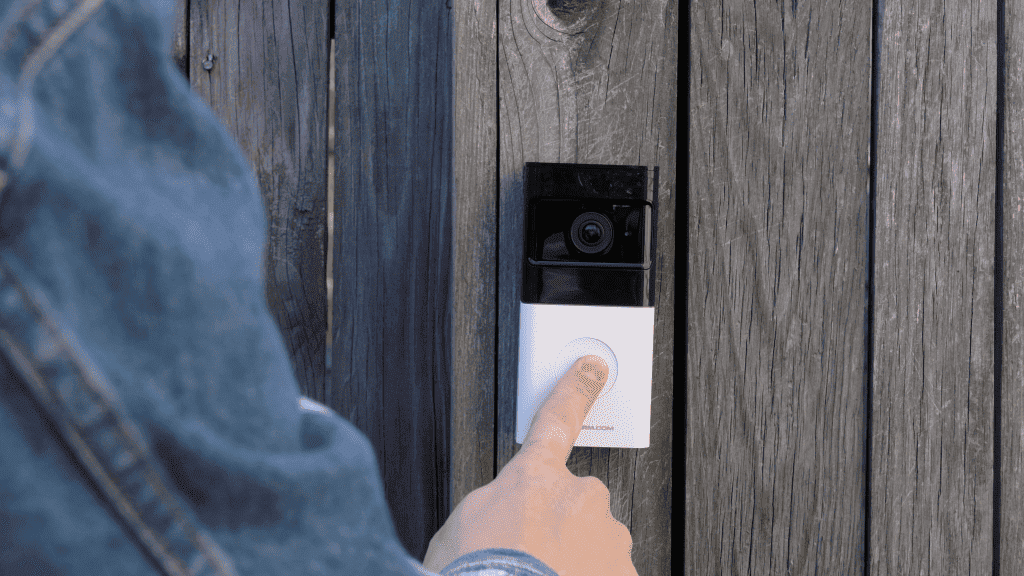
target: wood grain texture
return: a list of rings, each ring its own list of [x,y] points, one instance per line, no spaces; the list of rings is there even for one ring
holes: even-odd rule
[[[736,0],[697,0],[691,4],[689,268],[685,509],[685,574],[861,574],[863,570],[865,418],[864,377],[869,189],[871,3],[811,2],[753,3]]]
[[[499,172],[497,356],[497,424],[496,460],[499,471],[516,452],[514,439],[522,235],[522,172],[526,161],[660,166],[655,308],[656,317],[650,448],[639,450],[574,448],[566,465],[575,475],[597,477],[610,488],[612,515],[630,529],[633,540],[632,560],[641,576],[669,574],[671,570],[673,340],[674,326],[676,100],[678,71],[678,4],[675,0],[579,2],[546,2],[542,0],[500,0],[498,6]]]
[[[452,278],[452,383],[450,504],[454,507],[471,491],[494,479],[494,435],[495,371],[497,219],[497,77],[495,71],[497,41],[496,0],[454,1],[453,17],[454,33],[453,166],[455,217],[453,265],[458,272]]]
[[[257,176],[268,218],[268,242],[265,261],[267,303],[284,337],[302,393],[317,400],[324,401],[326,310],[325,262],[326,228],[326,154],[328,75],[327,3],[297,0],[189,0],[189,77],[192,86],[212,107],[247,155]],[[203,63],[212,55],[212,66],[208,71]]]
[[[1024,2],[1012,1],[1005,4],[1006,51],[1005,56],[1005,117],[1003,191],[1003,264],[1004,268],[1003,307],[1003,353],[1001,393],[1002,414],[1001,431],[1001,472],[1000,511],[1000,574],[1024,574],[1024,452],[1024,196]]]
[[[366,434],[374,446],[386,493],[399,539],[413,557],[421,560],[431,537],[448,516],[448,491],[451,364],[452,184],[452,30],[450,12],[443,2],[384,2],[380,0],[337,1],[335,5],[336,90],[332,372],[331,406]]]
[[[988,574],[992,571],[993,425],[993,293],[996,84],[996,1],[946,3],[935,0],[890,0],[885,3],[880,33],[875,292],[875,321],[870,506],[870,566],[872,574]]]
[[[171,55],[173,60],[183,75],[187,78],[189,73],[189,63],[188,59],[189,49],[188,23],[189,21],[189,0],[175,0],[175,7],[174,11],[175,21],[171,49]]]

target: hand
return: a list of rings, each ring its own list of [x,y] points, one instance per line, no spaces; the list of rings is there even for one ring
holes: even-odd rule
[[[629,530],[611,516],[609,490],[595,477],[579,478],[569,472],[565,464],[589,411],[606,380],[608,367],[599,356],[586,356],[579,359],[561,379],[535,414],[522,448],[490,483],[471,492],[455,509],[429,543],[424,562],[426,569],[437,572],[466,553],[487,548],[508,548],[524,551],[538,558],[561,576],[637,576],[631,561],[632,540]]]

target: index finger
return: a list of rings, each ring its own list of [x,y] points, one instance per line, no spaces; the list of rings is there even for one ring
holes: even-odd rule
[[[600,356],[588,355],[577,360],[569,370],[564,374],[535,414],[520,453],[528,453],[543,459],[557,459],[564,464],[582,429],[584,420],[606,381],[609,370],[607,364]]]

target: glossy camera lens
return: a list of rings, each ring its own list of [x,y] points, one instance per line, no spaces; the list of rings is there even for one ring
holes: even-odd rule
[[[614,228],[610,218],[598,212],[586,212],[576,217],[570,231],[570,239],[574,247],[583,254],[594,255],[606,253],[611,246],[614,236]]]

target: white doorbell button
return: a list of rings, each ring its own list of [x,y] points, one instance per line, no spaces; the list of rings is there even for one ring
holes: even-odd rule
[[[581,337],[571,341],[561,350],[555,360],[553,372],[556,379],[565,374],[579,358],[589,355],[595,355],[601,357],[607,364],[609,371],[606,383],[597,398],[602,397],[612,389],[618,374],[618,365],[615,355],[607,344],[595,338]]]

